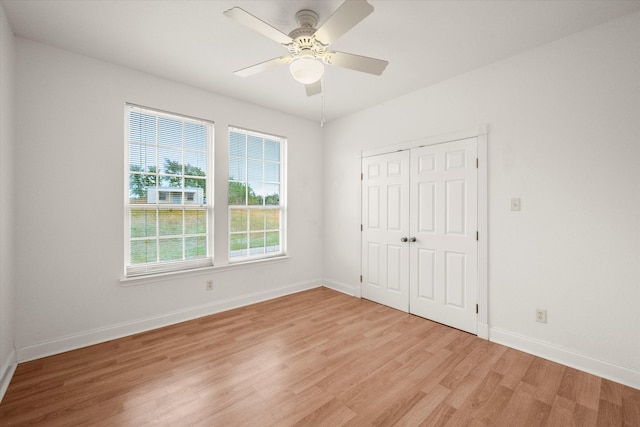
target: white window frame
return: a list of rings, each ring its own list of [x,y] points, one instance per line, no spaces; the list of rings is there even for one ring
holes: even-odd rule
[[[124,113],[124,128],[125,154],[124,163],[125,177],[124,182],[125,250],[124,254],[125,278],[138,277],[155,274],[209,267],[213,265],[214,232],[213,221],[213,203],[215,191],[214,185],[213,152],[214,123],[211,121],[131,104],[125,104]],[[129,117],[130,111],[138,111],[142,113],[205,126],[207,131],[206,154],[206,186],[208,193],[207,199],[199,204],[185,203],[186,196],[182,187],[182,194],[181,203],[168,203],[156,197],[154,203],[130,203],[130,134]],[[182,234],[178,235],[183,238],[190,237],[185,231],[185,211],[194,210],[204,211],[206,215],[206,255],[202,257],[177,260],[132,264],[130,260],[132,239],[137,239],[131,237],[131,211],[133,209],[154,210],[156,214],[156,227],[158,227],[158,215],[161,210],[181,210],[183,219]],[[156,149],[156,168],[161,164],[159,159],[160,155]],[[157,230],[155,237],[159,244],[161,238]],[[185,153],[185,148],[182,144],[181,151]],[[155,190],[160,192],[159,187]],[[198,237],[203,235],[199,232]]]
[[[231,205],[227,198],[228,227],[227,230],[227,247],[228,261],[230,264],[243,262],[284,256],[287,254],[286,199],[286,172],[287,166],[286,151],[286,146],[287,142],[286,138],[262,132],[249,130],[229,125],[227,134],[228,136],[228,145],[231,146],[231,132],[243,134],[248,138],[250,136],[278,142],[280,147],[279,158],[279,205],[249,205],[247,200],[247,205]],[[232,242],[232,209],[245,209],[249,212],[252,210],[279,210],[279,251],[267,252],[266,239],[267,228],[265,223],[265,252],[261,253],[232,256],[232,252],[231,248]],[[250,221],[247,217],[247,234],[250,234],[249,225]],[[227,158],[227,165],[232,156],[230,151]],[[248,186],[249,179],[247,174],[245,182]],[[231,182],[229,173],[227,177],[227,183]],[[248,167],[245,172],[248,174]],[[239,182],[239,180],[232,180]]]

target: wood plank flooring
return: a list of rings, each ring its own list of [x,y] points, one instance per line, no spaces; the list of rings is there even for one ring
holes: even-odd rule
[[[320,288],[18,365],[0,408],[0,425],[93,426],[316,426],[391,426],[640,426],[640,391],[574,369],[474,337],[466,333],[367,301],[358,299],[324,288]]]

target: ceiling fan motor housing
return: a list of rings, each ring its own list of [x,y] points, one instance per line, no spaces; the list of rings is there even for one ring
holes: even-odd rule
[[[296,19],[300,27],[293,30],[288,34],[294,41],[286,46],[294,58],[321,58],[324,56],[327,46],[315,39],[314,35],[317,30],[315,27],[319,18],[315,11],[305,9],[296,13]]]

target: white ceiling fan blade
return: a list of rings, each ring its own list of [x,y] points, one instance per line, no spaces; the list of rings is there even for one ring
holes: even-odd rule
[[[330,44],[348,31],[373,12],[374,7],[365,0],[346,0],[324,23],[314,34],[316,39],[326,45]]]
[[[243,77],[247,77],[277,66],[287,64],[291,62],[292,58],[289,56],[283,56],[266,61],[234,72],[237,75]]]
[[[317,80],[319,81],[310,84],[306,84],[305,87],[307,96],[313,96],[321,93],[322,91],[322,87],[321,80]]]
[[[292,40],[289,36],[285,34],[263,21],[253,15],[238,7],[234,7],[224,12],[224,15],[245,26],[277,42],[281,44],[288,44],[292,42]]]
[[[323,60],[328,64],[376,75],[381,75],[388,64],[388,61],[352,54],[341,52],[327,52]]]

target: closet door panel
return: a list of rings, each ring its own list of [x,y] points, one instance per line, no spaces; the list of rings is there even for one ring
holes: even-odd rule
[[[362,297],[404,311],[408,311],[409,303],[409,273],[408,266],[409,244],[401,240],[408,237],[409,227],[409,151],[362,158],[362,193],[363,197],[362,228]]]
[[[411,182],[410,235],[416,239],[410,243],[409,267],[410,271],[410,312],[423,317],[473,333],[477,333],[477,316],[475,311],[477,287],[477,200],[476,137],[463,140],[411,149]]]

